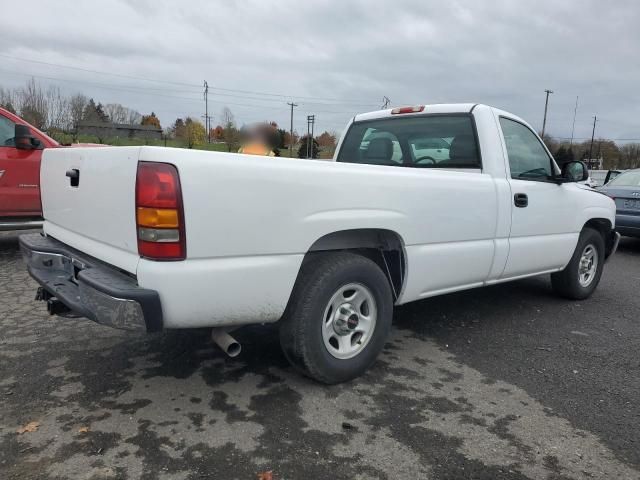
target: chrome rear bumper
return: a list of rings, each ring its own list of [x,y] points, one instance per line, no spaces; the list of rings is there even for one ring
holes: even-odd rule
[[[29,274],[42,286],[36,298],[47,301],[50,314],[69,314],[86,317],[98,323],[120,329],[135,330],[157,331],[162,329],[162,311],[158,293],[138,286],[136,280],[112,267],[87,256],[52,238],[37,233],[20,235],[20,246]]]

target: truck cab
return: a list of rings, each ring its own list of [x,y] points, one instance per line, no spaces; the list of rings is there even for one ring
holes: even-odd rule
[[[56,141],[8,110],[0,108],[0,231],[39,228],[42,224],[42,211],[40,195],[40,166],[42,153],[45,148],[55,148],[60,146]]]

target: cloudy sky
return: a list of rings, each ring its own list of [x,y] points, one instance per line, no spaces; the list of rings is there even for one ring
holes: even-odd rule
[[[590,137],[593,114],[599,117],[596,136],[640,139],[640,2],[633,0],[518,0],[464,1],[394,0],[224,1],[104,0],[100,2],[70,0],[8,2],[0,19],[0,87],[20,86],[31,76],[43,84],[54,83],[68,93],[81,92],[103,103],[120,103],[144,113],[155,111],[166,126],[179,116],[203,116],[202,81],[209,83],[209,108],[215,125],[225,104],[232,110],[239,124],[270,119],[289,128],[289,101],[296,101],[295,128],[306,132],[306,114],[316,114],[317,130],[340,130],[354,113],[378,109],[386,95],[394,105],[452,102],[482,102],[512,111],[540,129],[544,110],[544,89],[554,90],[549,102],[548,131],[556,137],[570,137],[576,96],[580,96],[574,136],[580,138]]]

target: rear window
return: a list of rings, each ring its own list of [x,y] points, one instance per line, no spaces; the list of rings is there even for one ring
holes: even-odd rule
[[[607,183],[607,186],[619,186],[640,187],[640,170],[636,170],[619,174],[612,180]]]
[[[458,115],[435,115],[415,116],[403,118],[395,117],[353,123],[348,130],[337,158],[338,162],[423,168],[461,168],[480,169],[481,164],[471,115]]]

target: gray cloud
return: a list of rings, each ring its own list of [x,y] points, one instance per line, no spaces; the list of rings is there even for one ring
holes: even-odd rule
[[[347,1],[327,0],[307,2],[221,1],[156,2],[142,1],[81,2],[62,0],[56,2],[36,1],[10,4],[9,14],[0,17],[0,54],[195,86],[175,85],[114,77],[0,58],[0,85],[16,86],[31,74],[60,80],[39,79],[44,83],[57,83],[68,92],[80,90],[104,103],[119,102],[143,112],[156,111],[166,125],[178,116],[203,114],[200,85],[205,78],[211,87],[210,108],[216,115],[226,103],[241,122],[271,119],[288,126],[287,98],[214,89],[218,88],[288,94],[300,104],[296,112],[298,130],[305,130],[304,115],[315,112],[320,129],[339,129],[353,113],[375,109],[385,94],[395,103],[484,102],[518,113],[537,127],[541,126],[545,88],[552,89],[548,127],[552,134],[562,137],[570,135],[575,97],[580,97],[575,136],[589,137],[592,114],[600,117],[599,134],[615,138],[640,138],[640,122],[638,118],[640,65],[637,59],[640,47],[640,4],[634,1],[465,1]],[[322,97],[315,100],[299,97]]]

